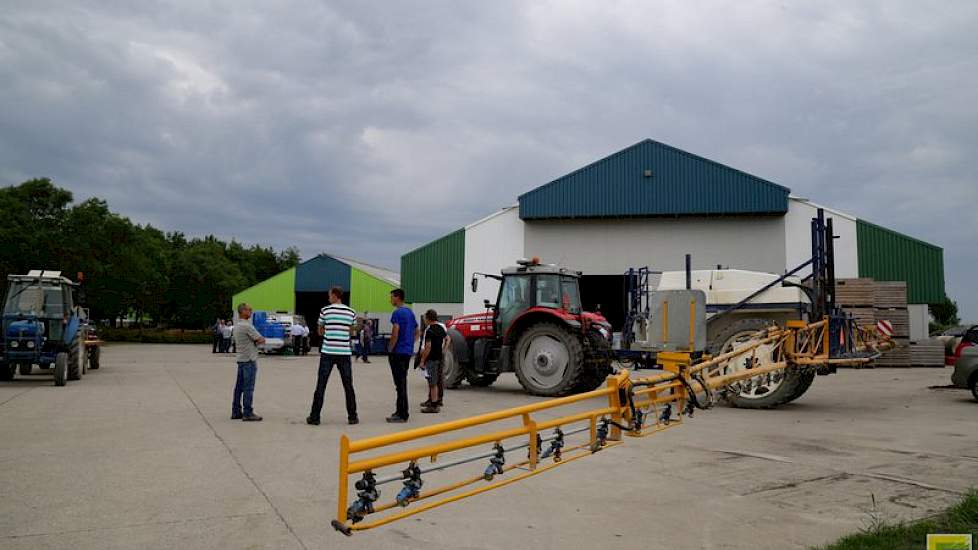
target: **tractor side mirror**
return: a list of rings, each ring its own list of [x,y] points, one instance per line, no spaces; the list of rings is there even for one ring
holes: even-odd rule
[[[474,275],[471,280],[471,289],[473,293],[477,292],[478,286],[478,280],[477,276]]]

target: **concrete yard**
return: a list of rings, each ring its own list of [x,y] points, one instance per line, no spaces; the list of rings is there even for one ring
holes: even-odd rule
[[[0,385],[0,548],[51,548],[102,549],[159,548],[598,548],[606,546],[654,549],[803,548],[824,543],[861,528],[874,512],[890,520],[924,517],[948,505],[978,480],[978,406],[967,391],[929,388],[949,384],[949,369],[892,369],[848,370],[820,379],[798,402],[773,412],[721,408],[697,414],[687,425],[610,449],[524,481],[347,539],[329,527],[336,510],[337,441],[344,432],[356,438],[394,430],[383,419],[393,408],[393,389],[385,357],[354,368],[362,425],[347,427],[338,374],[330,380],[323,426],[304,424],[315,380],[316,356],[260,359],[255,408],[265,422],[245,423],[228,420],[235,368],[232,357],[212,355],[206,346],[113,345],[105,347],[102,368],[63,388],[53,387],[50,376],[37,374]],[[449,391],[443,415],[412,414],[410,427],[532,402],[506,374],[492,388]],[[414,371],[410,377],[413,412],[424,395],[424,380]],[[398,490],[391,485],[384,488],[386,498]],[[470,466],[476,475],[484,466],[481,462]]]

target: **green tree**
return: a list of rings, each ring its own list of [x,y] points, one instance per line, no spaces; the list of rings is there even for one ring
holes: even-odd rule
[[[943,328],[955,325],[960,324],[960,320],[958,316],[958,306],[956,302],[945,296],[943,301],[929,305],[929,311],[936,324]]]

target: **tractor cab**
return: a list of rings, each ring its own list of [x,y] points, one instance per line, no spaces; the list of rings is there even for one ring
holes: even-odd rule
[[[508,336],[514,321],[530,311],[550,310],[565,318],[581,316],[582,310],[579,285],[580,273],[556,266],[540,264],[538,258],[531,260],[520,260],[517,267],[502,269],[502,280],[494,312],[493,323],[496,333],[502,336]]]

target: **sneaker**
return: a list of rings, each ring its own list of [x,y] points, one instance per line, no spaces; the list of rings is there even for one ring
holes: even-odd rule
[[[262,417],[252,413],[252,414],[242,417],[243,422],[257,422],[262,421]]]
[[[320,419],[316,419],[310,416],[306,418],[306,423],[310,425],[320,425]]]
[[[406,423],[408,418],[404,418],[396,415],[390,415],[392,416],[386,418],[386,422],[389,423]]]
[[[359,420],[357,417],[353,417],[348,419],[348,424],[351,425],[355,425],[359,424]]]
[[[440,408],[436,406],[428,406],[421,409],[422,414],[423,413],[438,413],[440,412]]]
[[[433,402],[432,405],[436,407],[441,408],[443,405],[443,403],[440,399],[439,401]]]
[[[232,420],[240,420],[243,418],[241,413],[232,413],[231,417],[229,418]]]
[[[420,404],[421,409],[422,408],[426,408],[429,407],[433,405],[433,402],[429,399]]]

